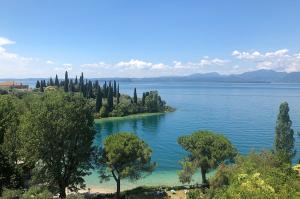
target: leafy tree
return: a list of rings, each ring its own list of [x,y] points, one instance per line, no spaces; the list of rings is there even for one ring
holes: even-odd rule
[[[102,95],[100,86],[98,86],[96,96],[96,112],[99,112],[102,105]]]
[[[104,142],[104,147],[102,151],[102,156],[100,162],[100,178],[103,180],[109,180],[111,176],[116,181],[117,185],[117,198],[120,199],[120,183],[121,179],[127,178],[134,181],[139,179],[144,176],[144,174],[150,173],[155,169],[156,164],[151,161],[151,157],[152,151],[150,147],[142,140],[135,135],[131,133],[119,133],[107,136]]]
[[[134,90],[134,94],[133,101],[136,105],[137,103],[137,92],[135,87]]]
[[[190,154],[186,157],[182,163],[183,169],[179,174],[180,181],[183,183],[190,183],[193,175],[197,169],[201,170],[202,179],[202,183],[207,184],[208,182],[206,177],[206,173],[210,170],[215,168],[224,161],[228,160],[232,160],[236,154],[236,150],[231,143],[225,136],[208,131],[198,131],[191,134],[192,135],[180,136],[178,139],[178,143]]]
[[[66,198],[66,188],[73,191],[85,186],[83,177],[88,174],[91,167],[90,159],[93,148],[92,145],[95,133],[94,124],[91,108],[83,97],[76,95],[54,91],[45,93],[41,98],[32,104],[30,110],[25,113],[21,123],[22,149],[22,154],[26,164],[34,164],[41,160],[41,168],[40,172],[44,175],[45,183],[51,187],[55,188],[62,198]]]
[[[23,113],[22,104],[20,104],[20,100],[15,97],[11,95],[0,95],[0,195],[3,187],[14,188],[19,187],[22,183],[21,175],[21,171],[17,164],[18,158],[18,148],[19,144],[18,127],[21,113]]]
[[[64,91],[67,92],[69,91],[69,82],[68,73],[66,70],[65,75],[64,87]]]
[[[289,107],[287,102],[285,102],[280,105],[279,109],[279,113],[277,117],[276,127],[275,132],[275,136],[274,149],[276,154],[281,158],[283,162],[291,163],[292,158],[295,156],[296,152],[294,148],[294,140],[295,142],[294,136],[294,132],[292,128],[291,129],[292,123],[291,119],[290,121],[289,112]]]

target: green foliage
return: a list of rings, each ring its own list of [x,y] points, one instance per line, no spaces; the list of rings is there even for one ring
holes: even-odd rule
[[[156,164],[151,161],[152,150],[144,141],[140,139],[135,135],[131,133],[119,133],[108,136],[104,142],[104,147],[102,152],[102,156],[100,162],[100,178],[103,180],[108,180],[112,176],[117,183],[117,195],[119,198],[120,190],[120,180],[127,178],[133,181],[138,180],[146,174],[150,173],[155,169]]]
[[[136,105],[137,104],[137,100],[138,101],[136,88],[134,88],[134,92],[133,101]]]
[[[213,188],[212,198],[226,198],[230,199],[249,198],[262,198],[260,199],[268,198],[272,199],[279,198],[297,198],[296,194],[297,190],[297,184],[300,184],[296,174],[288,164],[282,166],[281,160],[270,152],[263,152],[258,154],[253,152],[246,156],[238,156],[236,159],[236,164],[226,166],[222,169],[223,175],[227,176],[229,180],[228,185],[224,184]],[[217,177],[213,180],[218,180]]]
[[[291,163],[292,158],[295,156],[296,152],[294,148],[294,140],[295,142],[294,136],[294,132],[292,128],[291,129],[292,123],[291,119],[290,121],[289,112],[289,107],[287,102],[283,102],[280,106],[276,124],[275,139],[274,146],[275,152],[280,158],[283,162]]]
[[[91,109],[88,105],[87,100],[80,96],[57,92],[47,92],[32,104],[29,111],[24,114],[21,124],[22,148],[22,154],[27,164],[32,165],[39,161],[42,161],[40,173],[46,175],[45,179],[48,185],[59,188],[61,197],[64,197],[66,187],[72,190],[77,190],[78,186],[82,187],[84,184],[83,176],[87,175],[90,167],[90,159],[93,148],[92,143],[95,135],[94,122]]]
[[[5,189],[4,190],[2,194],[2,197],[0,198],[5,199],[20,199],[20,196],[21,198],[23,192],[21,190]]]
[[[178,142],[189,154],[185,159],[183,164],[183,170],[179,174],[180,179],[182,183],[186,183],[186,182],[190,183],[192,175],[194,174],[196,169],[200,168],[202,176],[202,181],[205,185],[207,183],[206,174],[208,171],[215,168],[224,161],[233,159],[237,152],[231,143],[225,136],[217,134],[207,131],[198,131],[186,136],[182,136],[178,138]]]
[[[66,199],[84,199],[84,196],[80,194],[71,194],[67,195]]]
[[[21,199],[33,199],[31,198],[38,199],[49,199],[53,197],[52,193],[45,187],[41,186],[34,186],[32,187],[22,195]]]
[[[18,158],[18,149],[20,142],[18,132],[18,127],[20,120],[20,115],[23,111],[22,105],[20,100],[12,95],[0,95],[0,161],[0,194],[3,187],[14,188],[18,188],[22,184],[21,171],[17,164]]]

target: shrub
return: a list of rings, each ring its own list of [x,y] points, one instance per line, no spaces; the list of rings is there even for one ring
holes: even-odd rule
[[[49,199],[53,197],[52,193],[45,187],[38,186],[34,186],[29,189],[29,190],[25,192],[21,198],[22,199],[33,199],[31,198],[40,199]]]
[[[3,194],[2,192],[2,197],[0,198],[5,199],[20,199],[21,196],[23,192],[22,191],[22,190],[5,189],[4,189]]]

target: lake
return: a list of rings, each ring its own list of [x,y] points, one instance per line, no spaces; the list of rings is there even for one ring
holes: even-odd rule
[[[197,130],[210,130],[223,134],[230,139],[237,148],[241,154],[245,154],[252,150],[270,149],[273,144],[276,119],[280,103],[284,101],[288,101],[290,108],[290,115],[295,132],[300,131],[300,84],[225,83],[174,82],[120,82],[120,92],[132,95],[135,86],[140,98],[143,91],[158,90],[163,99],[171,106],[177,109],[175,112],[160,115],[131,119],[108,121],[103,121],[97,124],[97,132],[96,143],[101,143],[106,136],[115,133],[125,131],[134,133],[147,142],[153,150],[153,160],[157,162],[158,166],[154,173],[147,177],[134,183],[126,181],[122,181],[122,188],[126,189],[141,185],[171,185],[180,184],[177,176],[177,172],[180,168],[178,162],[184,157],[185,153],[177,143],[178,136],[192,133]],[[100,191],[115,191],[115,182],[112,180],[108,182],[100,184],[97,173],[95,170],[90,176],[86,177],[87,187]],[[296,145],[299,152],[294,160],[295,163],[300,157],[300,142],[296,135]],[[194,178],[195,182],[202,182],[199,175]]]

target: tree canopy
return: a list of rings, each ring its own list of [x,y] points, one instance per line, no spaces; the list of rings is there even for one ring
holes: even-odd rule
[[[206,173],[210,170],[215,168],[221,163],[226,160],[232,160],[237,153],[236,149],[234,147],[231,143],[225,136],[208,131],[198,131],[191,134],[192,135],[180,136],[178,139],[178,143],[188,152],[188,156],[181,162],[183,168],[181,172],[179,172],[179,178],[182,183],[190,183],[194,174],[198,168],[201,170],[202,179],[202,183],[207,184]]]
[[[152,151],[148,144],[133,134],[124,132],[115,134],[109,136],[105,139],[104,144],[102,151],[102,156],[100,160],[100,178],[103,180],[109,180],[110,177],[113,177],[117,184],[117,198],[121,197],[120,196],[120,180],[126,178],[134,181],[139,179],[147,174],[152,172],[156,165],[151,159]]]
[[[275,131],[275,138],[274,145],[275,153],[281,158],[283,162],[291,163],[292,158],[295,156],[296,152],[294,148],[294,140],[295,142],[294,136],[294,132],[292,128],[291,129],[292,123],[291,119],[290,121],[289,112],[289,107],[287,102],[285,102],[280,105],[279,109],[279,113],[277,117],[277,119]]]
[[[95,135],[94,122],[92,114],[91,107],[87,105],[87,100],[78,95],[73,95],[55,91],[46,93],[32,104],[30,110],[23,115],[21,123],[22,149],[22,154],[28,164],[35,165],[39,161],[40,173],[44,175],[46,183],[58,190],[61,198],[66,198],[65,189],[75,190],[79,187],[83,187],[84,183],[83,176],[89,173],[88,171],[91,167],[90,161],[91,155],[93,149],[92,144]]]

